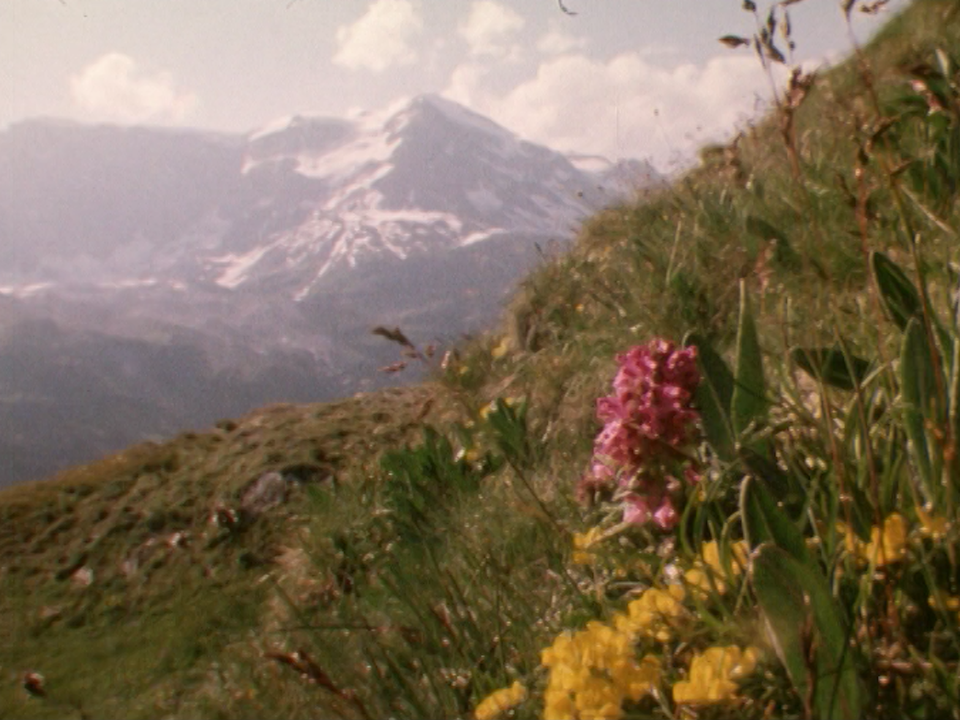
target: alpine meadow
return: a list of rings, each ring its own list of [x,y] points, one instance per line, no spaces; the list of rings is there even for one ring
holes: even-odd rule
[[[548,718],[804,718],[960,718],[960,2],[915,0],[846,60],[820,72],[793,65],[792,0],[766,5],[742,0],[755,34],[717,34],[724,45],[787,77],[769,112],[727,144],[702,148],[698,167],[588,218],[568,251],[546,256],[519,285],[495,326],[449,347],[425,346],[409,328],[378,325],[368,340],[397,353],[391,372],[423,371],[427,380],[324,403],[273,405],[164,442],[150,442],[0,493],[0,718]],[[884,11],[885,1],[843,0],[828,21]]]

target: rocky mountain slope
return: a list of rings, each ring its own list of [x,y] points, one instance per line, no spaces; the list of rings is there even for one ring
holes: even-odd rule
[[[567,242],[581,217],[637,187],[659,181],[648,165],[566,156],[524,141],[489,120],[438,96],[422,96],[353,120],[301,116],[287,118],[242,137],[193,131],[87,126],[47,120],[23,122],[0,134],[0,369],[0,424],[7,463],[0,471],[0,485],[29,478],[177,428],[200,427],[267,402],[329,399],[391,383],[376,370],[395,359],[396,349],[369,337],[373,325],[399,325],[421,342],[449,342],[491,320],[512,284],[554,246]]]

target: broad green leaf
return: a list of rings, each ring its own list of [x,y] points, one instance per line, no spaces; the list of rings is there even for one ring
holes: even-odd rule
[[[729,462],[735,458],[735,439],[729,414],[734,382],[733,374],[721,356],[717,354],[706,340],[697,334],[688,334],[683,341],[684,346],[695,346],[697,350],[698,366],[701,373],[701,380],[695,392],[695,404],[700,413],[703,426],[708,442],[720,458]]]
[[[832,348],[794,348],[790,353],[791,360],[812,378],[821,380],[825,384],[845,390],[853,390],[861,383],[869,373],[871,368],[871,363],[864,359],[853,355],[845,356],[841,348],[836,346]]]
[[[801,562],[777,546],[765,545],[758,550],[751,562],[751,580],[779,656],[801,696],[806,697],[812,684],[815,717],[845,719],[862,717],[866,697],[859,678],[854,649],[850,646],[848,628],[825,577],[814,564]]]
[[[904,331],[910,319],[914,317],[922,317],[922,303],[919,293],[914,285],[899,266],[882,253],[874,251],[871,256],[871,265],[885,306],[900,329]]]
[[[926,431],[927,421],[938,427],[940,419],[936,372],[928,338],[920,321],[915,317],[907,324],[902,345],[900,367],[901,394],[904,407],[904,426],[911,444],[913,459],[923,481],[930,501],[934,499],[939,475],[936,461],[932,454],[934,450],[928,442]]]
[[[765,543],[772,543],[800,561],[808,563],[810,556],[803,535],[785,511],[774,499],[770,491],[758,477],[748,476],[741,484],[740,507],[745,537],[750,548],[756,548]]]
[[[810,611],[803,592],[787,568],[771,559],[778,548],[769,545],[761,548],[751,562],[750,577],[769,639],[778,658],[785,668],[800,697],[807,697],[809,682],[805,651],[801,629],[810,622]]]
[[[762,359],[755,322],[751,311],[745,283],[740,281],[740,313],[737,338],[735,381],[731,403],[731,417],[734,430],[738,437],[753,421],[761,419],[766,412],[767,404],[764,381]]]

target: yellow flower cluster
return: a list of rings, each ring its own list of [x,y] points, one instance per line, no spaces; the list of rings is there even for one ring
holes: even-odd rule
[[[871,540],[867,544],[860,540],[852,530],[842,523],[838,523],[838,531],[843,535],[847,551],[866,563],[875,562],[876,568],[903,560],[906,554],[908,530],[906,521],[899,513],[893,513],[885,519],[882,529],[875,526],[871,528],[870,534]]]
[[[651,638],[661,642],[666,642],[671,639],[673,626],[686,612],[682,604],[685,594],[684,588],[679,585],[670,585],[664,590],[651,588],[643,592],[640,597],[629,604],[626,614],[618,614],[614,619],[614,626],[634,640],[639,637]]]
[[[524,701],[527,697],[527,689],[521,682],[515,681],[511,687],[496,690],[481,701],[474,710],[474,716],[476,720],[493,720]]]
[[[687,585],[702,593],[709,593],[714,587],[720,593],[726,592],[727,585],[724,579],[731,581],[742,574],[747,565],[749,554],[749,548],[744,540],[731,544],[730,549],[732,556],[730,562],[729,575],[721,560],[717,541],[705,542],[701,548],[702,561],[684,573],[684,580]]]
[[[552,646],[541,651],[541,662],[551,671],[545,694],[544,720],[610,719],[615,720],[623,716],[622,705],[625,699],[637,701],[650,692],[660,683],[661,666],[658,658],[648,655],[638,662],[633,646],[634,638],[627,633],[598,621],[591,621],[582,632],[564,633],[557,637]]]
[[[676,683],[673,688],[673,699],[678,704],[709,704],[736,700],[738,687],[736,681],[748,676],[755,670],[759,653],[757,648],[749,647],[742,651],[735,645],[724,647],[712,647],[701,653],[696,654],[691,663],[688,680]]]
[[[595,553],[589,549],[602,538],[602,533],[599,527],[595,527],[584,533],[574,533],[573,540],[574,551],[571,559],[574,564],[587,565],[594,563],[596,559]]]
[[[925,536],[937,541],[941,540],[945,538],[950,528],[950,524],[945,517],[928,514],[923,507],[917,506],[916,508],[917,516],[921,523],[920,532]]]

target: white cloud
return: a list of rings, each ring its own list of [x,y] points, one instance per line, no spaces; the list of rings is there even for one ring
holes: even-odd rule
[[[424,28],[419,3],[409,0],[376,0],[354,24],[339,27],[335,35],[339,48],[332,62],[352,69],[365,68],[378,73],[394,65],[415,63],[418,55],[413,42]]]
[[[561,29],[554,23],[548,32],[541,36],[537,42],[537,46],[538,51],[546,55],[560,55],[576,50],[581,50],[587,46],[587,39],[581,37],[577,37]]]
[[[123,122],[165,121],[180,122],[186,119],[197,105],[197,95],[178,88],[171,74],[165,71],[148,72],[141,69],[133,58],[123,54],[114,52],[104,55],[87,66],[80,73],[70,77],[70,89],[73,100],[81,109],[102,119]]]
[[[650,159],[664,171],[679,155],[689,158],[701,144],[726,138],[747,119],[756,115],[762,99],[770,97],[769,80],[753,56],[718,55],[701,65],[685,64],[669,67],[655,65],[633,51],[602,61],[579,54],[569,54],[543,60],[534,76],[503,95],[491,90],[490,75],[477,63],[465,63],[454,70],[444,94],[481,112],[526,138],[565,151],[600,154],[612,159],[631,157]]]
[[[466,20],[459,25],[458,32],[468,43],[471,55],[500,58],[515,57],[520,49],[512,42],[513,36],[525,26],[525,19],[509,7],[493,0],[477,0],[472,3],[470,13]]]

